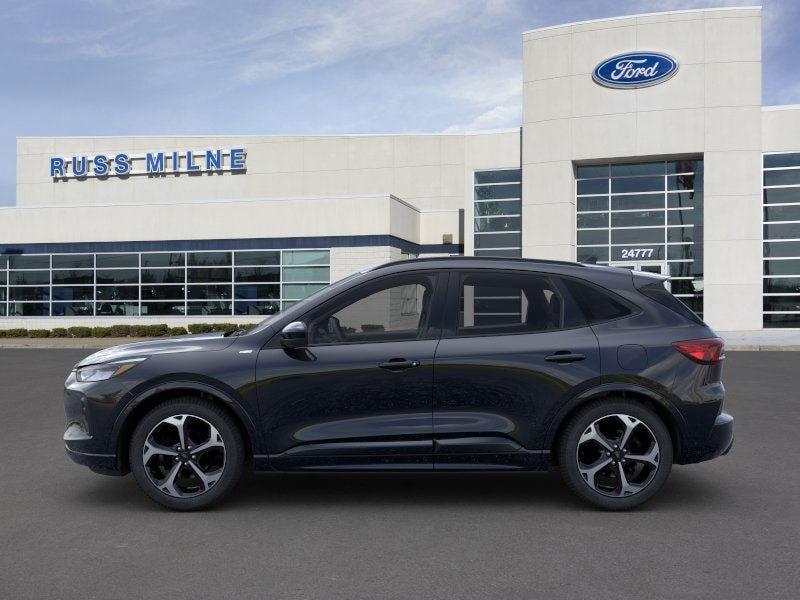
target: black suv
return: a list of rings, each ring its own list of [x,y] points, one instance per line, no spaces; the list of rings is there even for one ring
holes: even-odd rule
[[[398,261],[360,272],[333,284],[245,332],[187,336],[122,345],[95,353],[77,364],[65,382],[66,451],[73,460],[103,474],[132,473],[146,494],[167,507],[184,511],[207,506],[232,490],[247,463],[257,470],[542,470],[558,465],[568,486],[581,498],[606,509],[626,509],[646,501],[664,484],[673,463],[695,463],[727,453],[733,442],[733,418],[722,411],[724,390],[721,379],[723,343],[705,323],[666,290],[664,277],[614,268],[536,260],[454,257]]]

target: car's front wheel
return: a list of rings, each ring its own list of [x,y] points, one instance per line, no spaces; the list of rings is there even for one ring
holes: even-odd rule
[[[559,465],[568,487],[584,500],[598,507],[610,510],[623,510],[638,506],[650,498],[662,487],[670,472],[673,459],[673,446],[668,430],[657,414],[643,404],[621,398],[608,398],[593,402],[582,409],[571,419],[562,433],[558,450]]]
[[[235,486],[242,474],[245,454],[242,436],[234,420],[224,409],[209,401],[188,397],[174,399],[158,405],[145,415],[135,429],[130,442],[129,455],[131,470],[138,484],[147,495],[160,504],[175,510],[195,510],[204,508],[219,500]]]

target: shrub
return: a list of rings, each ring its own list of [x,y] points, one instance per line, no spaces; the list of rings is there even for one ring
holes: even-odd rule
[[[68,329],[64,328],[53,328],[50,333],[50,337],[55,337],[62,338],[69,337]]]
[[[131,335],[131,325],[113,325],[109,328],[111,337],[126,337]]]
[[[363,332],[372,331],[384,331],[384,326],[381,324],[363,324],[362,323],[361,328]]]
[[[50,337],[50,330],[44,329],[32,329],[28,331],[28,337],[33,338],[45,338]]]
[[[158,324],[154,325],[146,325],[146,336],[152,337],[165,336],[169,334],[169,327],[165,324]]]
[[[71,337],[78,338],[87,338],[92,336],[92,328],[83,326],[74,326],[69,328],[68,327],[68,332]]]
[[[213,330],[211,324],[203,323],[196,323],[194,324],[190,324],[188,327],[189,332],[193,334],[208,333]]]
[[[111,327],[98,327],[92,327],[92,337],[97,338],[103,338],[111,336]]]
[[[186,335],[188,333],[187,332],[186,328],[182,327],[172,327],[170,328],[169,329],[169,335],[172,336]]]
[[[5,337],[14,338],[23,337],[27,337],[28,333],[28,330],[24,328],[13,328],[5,330]]]
[[[147,328],[148,326],[144,325],[131,325],[130,328],[130,336],[135,337],[148,337]]]
[[[231,323],[216,323],[212,325],[212,332],[228,332],[233,331],[239,328],[238,325]]]

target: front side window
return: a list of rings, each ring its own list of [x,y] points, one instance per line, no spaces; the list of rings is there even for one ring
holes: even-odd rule
[[[311,344],[362,343],[419,339],[425,335],[427,328],[435,276],[422,274],[410,276],[392,277],[383,282],[364,285],[346,300],[324,310],[320,316],[312,318],[309,334]]]
[[[459,309],[456,335],[492,335],[539,332],[561,329],[564,325],[564,303],[561,293],[547,276],[529,273],[465,273],[460,275],[459,290]]]

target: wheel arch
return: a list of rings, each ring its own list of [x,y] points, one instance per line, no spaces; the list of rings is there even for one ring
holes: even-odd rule
[[[682,436],[683,426],[683,419],[679,412],[673,408],[669,401],[655,391],[642,386],[626,384],[606,384],[581,393],[570,402],[556,415],[547,431],[546,448],[550,450],[551,464],[557,464],[557,447],[563,430],[575,414],[590,402],[604,398],[619,397],[638,402],[654,411],[662,421],[670,434],[674,449],[675,463],[679,462],[685,443]]]
[[[120,471],[125,474],[130,471],[129,454],[129,443],[137,424],[153,408],[170,399],[189,396],[210,400],[222,408],[231,415],[238,426],[243,437],[247,459],[252,459],[258,440],[255,424],[239,403],[230,393],[210,384],[188,380],[174,380],[156,385],[140,392],[128,402],[116,420],[112,437],[116,444],[115,449]]]

